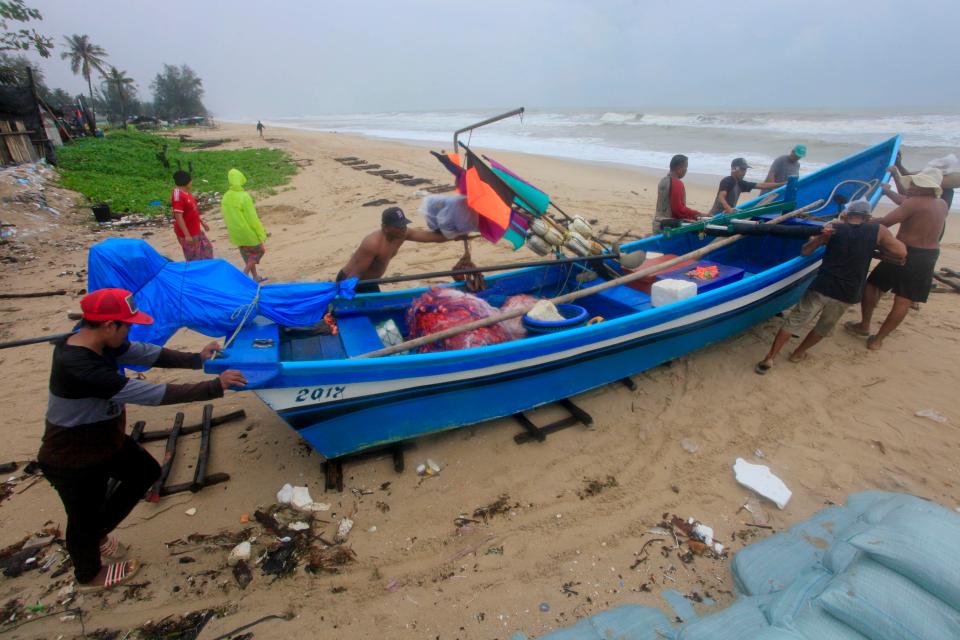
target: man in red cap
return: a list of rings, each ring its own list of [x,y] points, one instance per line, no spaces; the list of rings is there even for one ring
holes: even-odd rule
[[[219,377],[195,384],[159,384],[122,376],[120,368],[126,365],[197,369],[220,348],[217,342],[210,343],[199,353],[186,353],[128,340],[131,324],[152,324],[153,318],[137,310],[131,292],[123,289],[102,289],[86,295],[80,302],[83,313],[80,330],[56,344],[53,355],[46,423],[38,458],[41,470],[60,495],[67,515],[66,543],[81,590],[107,588],[131,576],[138,569],[134,561],[122,561],[104,566],[100,558],[120,559],[126,550],[108,534],[124,519],[160,475],[161,468],[151,455],[125,434],[125,404],[161,405],[220,398],[228,387],[242,387],[247,381],[239,371],[225,370]],[[119,481],[116,490],[107,496],[107,485],[110,478]]]

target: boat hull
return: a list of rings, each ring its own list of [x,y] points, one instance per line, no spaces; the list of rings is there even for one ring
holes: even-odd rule
[[[619,337],[601,341],[586,349],[556,350],[563,356],[544,362],[544,356],[521,360],[504,371],[489,373],[483,368],[465,369],[452,376],[428,376],[408,378],[398,385],[398,379],[259,390],[258,394],[320,454],[329,459],[392,443],[509,415],[593,389],[649,369],[707,345],[736,335],[796,303],[815,272],[820,261],[803,261],[791,272],[758,290],[748,288],[740,295],[688,315],[650,327],[626,326]],[[339,393],[344,399],[323,397]]]

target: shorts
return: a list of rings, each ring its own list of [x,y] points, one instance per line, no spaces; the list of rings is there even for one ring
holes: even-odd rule
[[[198,241],[194,243],[188,243],[185,238],[177,237],[181,247],[186,261],[192,261],[210,259],[214,258],[212,244],[204,232],[200,232]]]
[[[250,263],[259,264],[265,252],[265,246],[261,243],[254,246],[239,246],[238,249],[245,265]]]
[[[782,328],[792,333],[796,333],[819,313],[819,318],[813,329],[814,333],[822,337],[829,336],[846,311],[851,305],[808,288],[799,302],[784,319]]]
[[[897,265],[883,261],[875,267],[868,278],[867,282],[885,292],[892,290],[894,294],[908,299],[913,302],[923,303],[927,301],[936,264],[939,254],[939,249],[914,248],[908,246],[905,265]]]
[[[380,293],[381,291],[379,285],[369,284],[364,285],[359,285],[355,287],[354,292],[358,294],[375,293]],[[336,282],[339,282],[348,278],[341,269],[336,276]]]

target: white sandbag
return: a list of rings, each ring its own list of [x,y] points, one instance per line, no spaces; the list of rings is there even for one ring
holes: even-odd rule
[[[876,562],[864,557],[835,579],[818,600],[828,613],[872,640],[935,639],[960,638],[960,613],[904,576]]]
[[[919,513],[908,508],[896,509],[885,517],[880,524],[849,538],[849,544],[867,554],[872,559],[909,579],[956,609],[960,609],[960,515],[938,506],[939,512]]]
[[[446,238],[450,239],[465,235],[479,230],[479,219],[477,214],[466,205],[466,196],[456,195],[433,195],[425,198],[421,205],[420,211],[424,215],[427,226],[434,231],[440,231]]]
[[[533,307],[526,315],[535,320],[542,322],[557,322],[567,319],[559,312],[554,304],[548,300],[542,299],[537,301]]]

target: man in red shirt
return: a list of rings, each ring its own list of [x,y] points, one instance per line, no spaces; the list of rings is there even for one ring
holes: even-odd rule
[[[186,261],[202,260],[213,258],[213,247],[203,230],[209,230],[208,224],[200,217],[198,208],[190,190],[192,186],[192,179],[189,173],[178,169],[173,176],[176,186],[172,193],[171,202],[174,218],[174,231],[181,246]]]
[[[677,154],[670,161],[670,172],[658,183],[658,194],[655,214],[653,222],[653,230],[654,234],[662,232],[662,222],[669,219],[696,220],[702,213],[687,207],[685,197],[685,187],[682,179],[687,172],[688,164],[688,159],[685,155]]]

